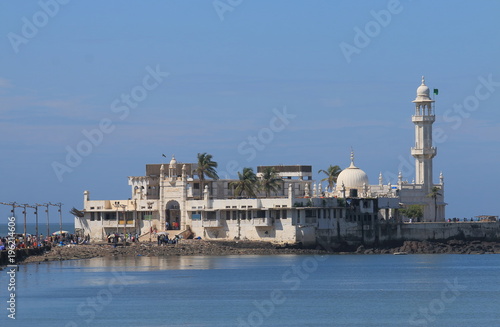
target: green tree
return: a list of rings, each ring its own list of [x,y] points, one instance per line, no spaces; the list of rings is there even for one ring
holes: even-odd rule
[[[422,220],[423,214],[423,209],[422,205],[411,205],[407,207],[402,209],[399,209],[399,212],[406,217],[411,219],[415,219],[418,221]]]
[[[262,173],[262,177],[260,181],[260,187],[265,193],[267,198],[268,197],[269,197],[271,192],[276,192],[281,189],[281,186],[282,180],[276,172],[274,167],[265,167]]]
[[[247,197],[252,197],[250,198],[256,197],[256,192],[258,188],[258,180],[252,168],[244,167],[242,173],[238,172],[239,180],[230,183],[231,187],[234,187],[234,196],[241,196],[244,192]]]
[[[437,198],[442,194],[438,191],[442,190],[438,187],[434,186],[431,190],[431,191],[427,196],[433,199],[434,201],[434,222],[438,221],[437,220]]]
[[[197,157],[198,161],[198,166],[195,171],[200,181],[200,195],[202,195],[204,190],[204,186],[205,176],[216,180],[219,178],[216,169],[218,164],[212,160],[212,155],[205,153],[198,153]]]
[[[337,165],[333,166],[334,165],[330,165],[326,171],[324,170],[319,170],[318,173],[323,173],[328,177],[321,179],[321,182],[326,181],[328,181],[328,186],[332,191],[334,186],[335,185],[333,184],[337,182],[338,175],[341,173],[342,169]]]

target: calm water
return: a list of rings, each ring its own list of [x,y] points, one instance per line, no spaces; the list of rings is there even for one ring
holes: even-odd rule
[[[500,255],[374,255],[289,256],[249,256],[156,258],[139,257],[123,259],[96,259],[24,265],[17,274],[17,318],[14,323],[7,319],[6,309],[1,310],[0,322],[9,321],[10,326],[256,326],[500,326]],[[7,276],[4,270],[0,278],[1,302],[6,307]]]
[[[8,232],[7,218],[3,219],[5,220],[0,221],[0,236],[6,236]],[[20,234],[24,233],[24,229],[23,218],[17,217],[16,222],[16,233],[20,233]],[[47,226],[46,221],[39,221],[38,230],[39,234],[47,235]],[[62,222],[62,229],[65,231],[69,231],[70,233],[74,233],[74,223]],[[36,230],[36,223],[26,223],[26,230],[28,234],[35,234]],[[50,222],[49,227],[50,233],[60,230],[60,226],[59,222]]]

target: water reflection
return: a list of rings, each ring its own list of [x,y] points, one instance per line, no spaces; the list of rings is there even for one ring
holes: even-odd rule
[[[296,262],[301,256],[290,255],[284,256],[266,256],[250,255],[240,256],[236,255],[234,256],[174,256],[152,257],[141,256],[131,257],[104,257],[88,259],[59,262],[46,263],[52,270],[56,267],[63,269],[83,269],[88,272],[117,271],[146,271],[169,270],[193,270],[216,269],[236,269],[253,266],[258,262],[261,265],[274,266],[279,265],[287,266]]]
[[[105,257],[82,260],[72,262],[65,267],[65,269],[84,269],[89,272],[99,272],[105,270],[136,271],[178,270],[194,269],[198,270],[203,269],[217,269],[215,262],[206,257],[197,257],[191,256],[189,257],[175,256],[169,257],[119,257],[105,258]]]

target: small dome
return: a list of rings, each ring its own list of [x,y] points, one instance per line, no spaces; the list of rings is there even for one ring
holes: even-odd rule
[[[430,91],[429,87],[425,85],[425,79],[423,75],[422,78],[422,83],[417,89],[417,94],[416,99],[412,102],[420,102],[425,101],[423,102],[431,101],[433,102],[430,97]]]
[[[173,155],[171,160],[169,164],[170,168],[172,168],[176,167],[177,162],[174,155]]]
[[[351,163],[349,167],[345,169],[338,175],[336,187],[336,191],[338,192],[342,191],[342,184],[345,188],[347,192],[351,189],[357,189],[361,190],[365,185],[369,185],[369,180],[367,174],[363,170],[359,168],[354,165],[354,156],[355,155],[351,154]]]
[[[429,87],[423,84],[417,88],[417,96],[426,96],[428,97],[430,95],[430,91]]]

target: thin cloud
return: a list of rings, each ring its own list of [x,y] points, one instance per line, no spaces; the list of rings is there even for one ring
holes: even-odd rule
[[[10,81],[4,78],[0,77],[0,88],[7,88],[12,87],[12,85]]]

